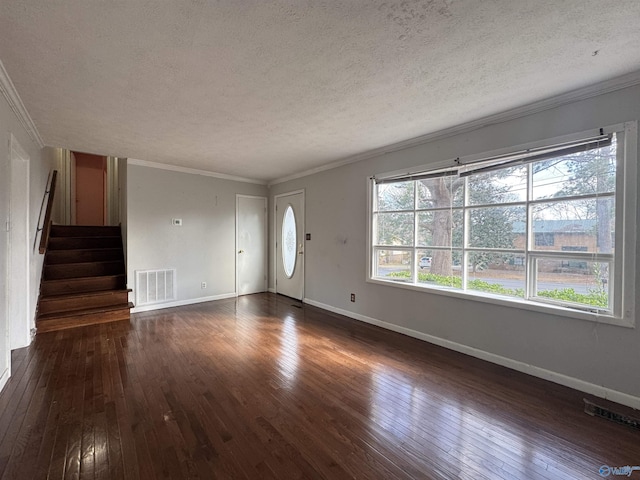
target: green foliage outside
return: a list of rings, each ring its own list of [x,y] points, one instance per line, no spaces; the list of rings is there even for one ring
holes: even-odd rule
[[[475,279],[467,282],[468,289],[472,290],[492,293],[496,294],[513,296],[524,297],[524,289],[512,289],[506,288],[499,284],[495,283],[491,283],[481,280]],[[436,274],[418,272],[418,281],[424,283],[432,283],[443,286],[458,288],[462,288],[462,281],[461,277],[455,276],[447,276]],[[391,272],[386,276],[398,278],[410,278],[410,271]]]
[[[421,282],[425,282],[434,283],[438,285],[460,288],[462,287],[462,281],[461,277],[453,276],[447,276],[436,274],[418,272],[418,280]],[[411,272],[404,270],[406,271],[393,272],[386,275],[390,277],[401,278],[405,278],[409,279],[411,276]]]
[[[538,296],[559,300],[606,308],[608,305],[608,295],[604,290],[596,289],[592,289],[586,294],[577,293],[573,288],[568,288],[564,289],[559,289],[538,291]],[[469,290],[478,291],[523,298],[524,294],[524,289],[512,289],[506,288],[499,284],[476,279],[468,281],[467,286]],[[462,281],[461,277],[455,276],[447,276],[429,273],[418,272],[418,280],[422,283],[431,283],[443,286],[458,288],[462,288]],[[388,277],[409,279],[412,274],[408,271],[401,271],[387,274]]]
[[[591,289],[588,294],[583,294],[575,292],[572,288],[539,291],[538,296],[559,300],[569,301],[576,303],[590,305],[604,308],[608,307],[608,293],[601,289]]]

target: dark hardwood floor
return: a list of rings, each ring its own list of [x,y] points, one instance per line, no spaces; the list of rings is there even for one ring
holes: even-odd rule
[[[93,479],[214,478],[340,479],[344,478],[531,479],[600,478],[599,466],[640,465],[640,431],[582,413],[584,394],[407,337],[360,323],[268,293],[203,304],[132,315],[132,320],[39,334],[32,346],[13,352],[13,376],[0,397],[0,479],[61,478]]]

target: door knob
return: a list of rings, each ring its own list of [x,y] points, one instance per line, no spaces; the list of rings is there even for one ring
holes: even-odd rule
[[[239,254],[244,253],[244,250],[239,250],[238,252]]]

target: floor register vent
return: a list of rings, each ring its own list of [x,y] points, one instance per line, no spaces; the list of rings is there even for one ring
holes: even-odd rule
[[[160,270],[152,270],[136,271],[136,287],[135,291],[136,297],[136,306],[142,306],[168,302],[176,300],[176,269],[162,269]]]
[[[610,409],[596,404],[586,399],[583,399],[585,403],[585,413],[590,415],[599,417],[610,420],[616,423],[628,426],[637,430],[640,430],[640,419],[634,417],[610,410]]]

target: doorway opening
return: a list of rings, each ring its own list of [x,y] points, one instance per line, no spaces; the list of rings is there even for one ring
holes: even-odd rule
[[[126,159],[116,157],[97,155],[74,151],[64,150],[57,163],[58,176],[58,184],[56,196],[56,210],[55,222],[64,225],[117,226],[122,222],[121,195],[120,184],[126,171]]]

